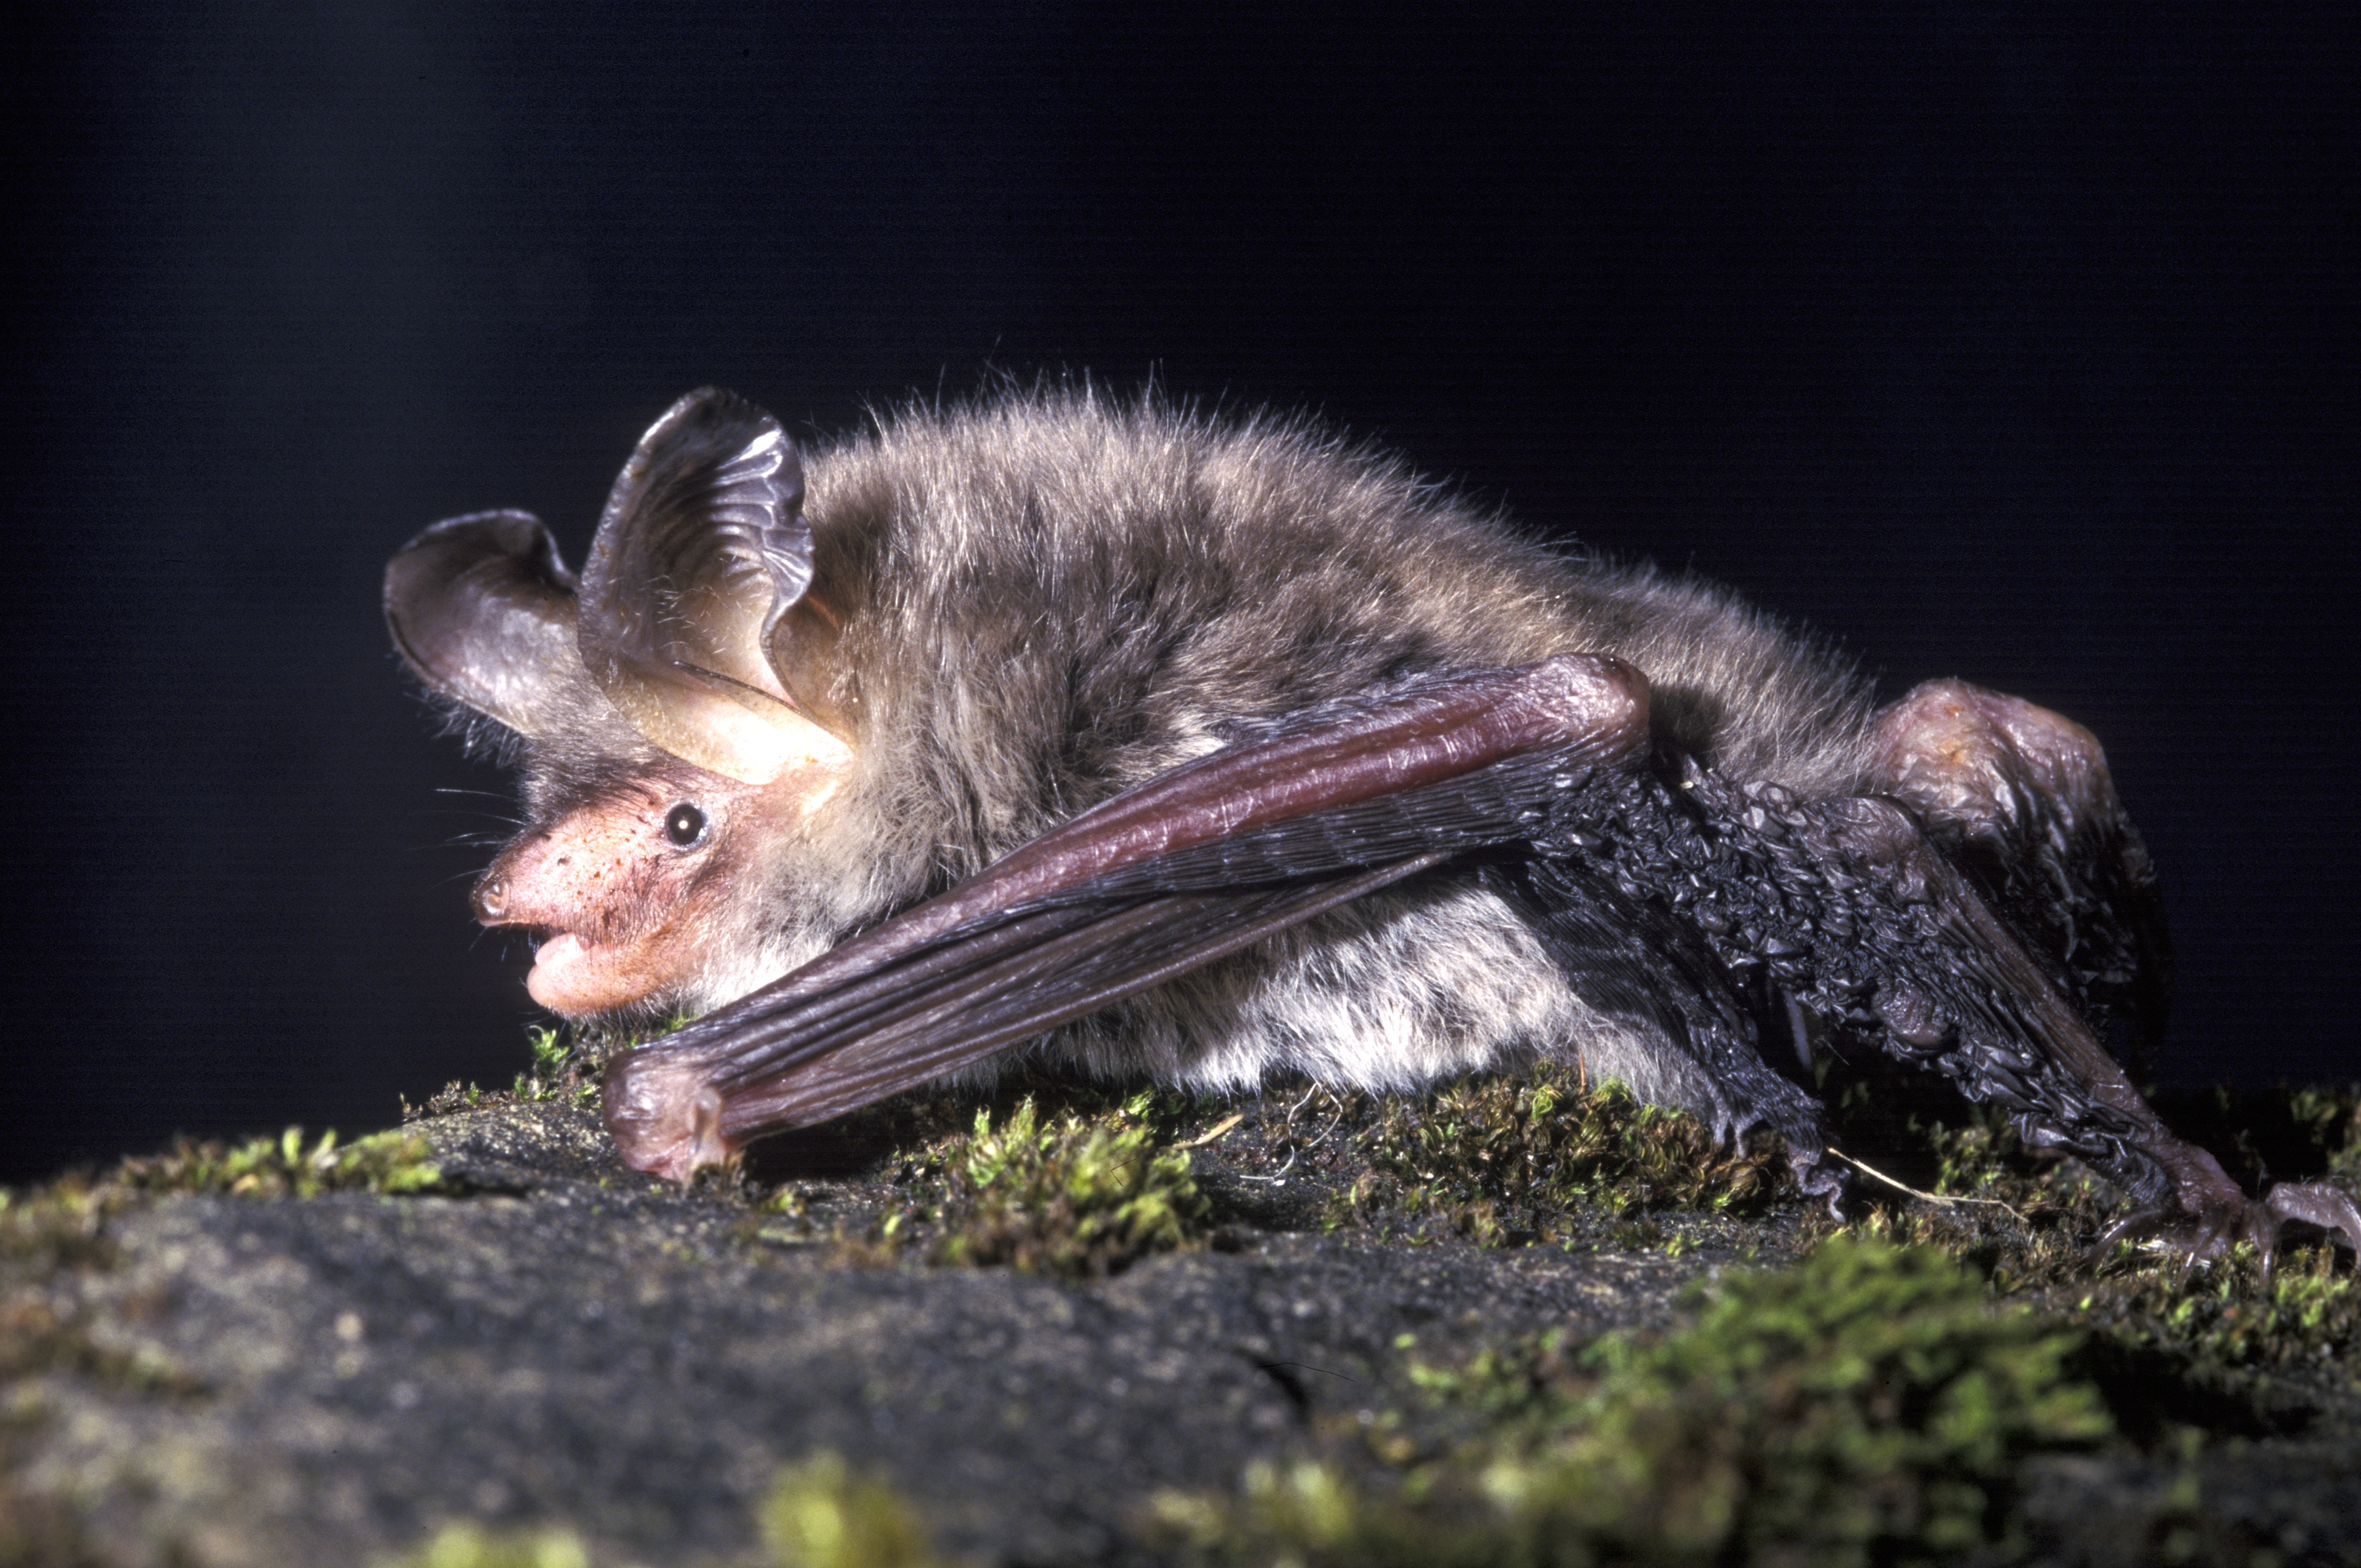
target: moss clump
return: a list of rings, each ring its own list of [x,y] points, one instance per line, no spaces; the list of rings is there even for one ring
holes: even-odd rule
[[[106,1223],[138,1197],[122,1185],[96,1180],[78,1172],[28,1191],[0,1189],[0,1263],[29,1265],[29,1268],[10,1271],[37,1278],[42,1271],[110,1266],[115,1255]]]
[[[429,1190],[442,1180],[422,1138],[398,1134],[379,1135],[340,1147],[333,1131],[309,1143],[299,1128],[290,1128],[278,1138],[258,1138],[236,1146],[182,1141],[163,1155],[128,1158],[103,1176],[77,1171],[29,1191],[0,1190],[0,1378],[64,1370],[156,1395],[198,1392],[198,1381],[151,1344],[125,1348],[100,1329],[100,1312],[76,1292],[59,1288],[71,1275],[109,1271],[118,1259],[110,1224],[118,1214],[162,1197],[179,1194],[226,1194],[243,1197],[310,1197],[325,1190],[355,1189],[391,1193]],[[127,1314],[159,1306],[148,1302],[117,1307]]]
[[[1087,1116],[1070,1111],[1052,1124],[1043,1125],[1029,1097],[995,1130],[990,1111],[979,1111],[972,1135],[937,1146],[933,1168],[943,1191],[932,1255],[937,1262],[976,1265],[1005,1264],[1029,1272],[1093,1276],[1113,1274],[1143,1255],[1177,1249],[1190,1242],[1206,1210],[1185,1153],[1159,1147],[1148,1122],[1148,1096],[1142,1094],[1110,1112]]]
[[[970,1130],[934,1138],[906,1164],[901,1182],[912,1200],[849,1246],[857,1254],[921,1256],[940,1265],[1006,1266],[1028,1272],[1071,1277],[1107,1277],[1143,1256],[1195,1245],[1202,1234],[1208,1206],[1192,1176],[1189,1154],[1165,1146],[1155,1094],[1144,1091],[1101,1111],[1068,1110],[1046,1122],[1030,1094],[997,1122],[990,1107],[977,1111]]]
[[[516,1077],[511,1091],[516,1101],[528,1103],[570,1102],[587,1106],[597,1104],[600,1091],[598,1070],[604,1057],[555,1025],[534,1025],[526,1030],[532,1064]]]
[[[2008,1544],[2013,1518],[2012,1473],[2028,1453],[2095,1444],[2114,1431],[2100,1391],[2073,1369],[2080,1333],[2024,1309],[1992,1309],[1980,1282],[1936,1253],[1838,1238],[1792,1271],[1730,1275],[1706,1296],[1693,1324],[1653,1342],[1612,1334],[1573,1358],[1553,1346],[1430,1382],[1442,1397],[1484,1407],[1488,1429],[1468,1450],[1403,1475],[1391,1489],[1356,1485],[1334,1464],[1258,1468],[1234,1504],[1168,1497],[1160,1511],[1216,1557],[1290,1556],[1303,1563],[1575,1563],[1636,1560],[1701,1563],[1784,1558],[1828,1563],[1905,1562]]]
[[[782,1568],[931,1568],[939,1562],[908,1503],[885,1480],[853,1473],[837,1454],[823,1452],[801,1464],[782,1469],[759,1513],[760,1532],[773,1562]]]
[[[327,1191],[365,1190],[390,1195],[431,1191],[442,1185],[442,1173],[423,1136],[398,1132],[373,1135],[340,1147],[333,1128],[308,1145],[301,1127],[289,1127],[278,1138],[259,1137],[235,1145],[181,1140],[163,1155],[126,1158],[108,1179],[134,1191],[151,1194],[209,1193],[267,1198],[310,1198]]]
[[[1734,1276],[1711,1296],[1693,1326],[1651,1345],[1611,1335],[1591,1355],[1606,1376],[1584,1409],[1585,1429],[1567,1452],[1488,1480],[1488,1490],[1549,1507],[1563,1497],[1582,1505],[1587,1479],[1566,1494],[1569,1471],[1620,1462],[1631,1484],[1645,1485],[1649,1471],[1691,1464],[1690,1489],[1728,1502],[1712,1544],[1807,1541],[1820,1561],[1865,1560],[1923,1549],[1945,1552],[1989,1539],[2015,1460],[2038,1449],[2087,1446],[2109,1435],[2113,1422],[2096,1388],[2069,1370],[2081,1332],[2024,1310],[1989,1307],[1982,1282],[1930,1251],[1838,1240],[1793,1272]],[[1685,1530],[1683,1510],[1664,1509],[1649,1521],[1650,1532]]]
[[[1587,1086],[1565,1067],[1544,1062],[1523,1072],[1465,1079],[1422,1097],[1384,1100],[1355,1142],[1367,1168],[1333,1212],[1336,1223],[1382,1222],[1389,1214],[1440,1222],[1452,1232],[1491,1246],[1565,1240],[1568,1214],[1579,1211],[1620,1216],[1682,1210],[1748,1215],[1765,1212],[1777,1195],[1779,1166],[1775,1154],[1759,1147],[1718,1151],[1709,1128],[1691,1115],[1637,1102],[1620,1082]]]
[[[455,1079],[419,1105],[401,1098],[401,1121],[406,1124],[514,1104],[568,1103],[584,1108],[596,1107],[600,1097],[602,1069],[611,1058],[687,1022],[684,1015],[653,1030],[627,1032],[618,1028],[574,1024],[530,1025],[525,1031],[530,1063],[505,1091]]]
[[[384,1568],[590,1568],[591,1557],[578,1536],[565,1529],[494,1532],[468,1522],[448,1525],[411,1552],[385,1562]]]
[[[758,1556],[723,1560],[775,1568],[938,1568],[939,1563],[912,1507],[886,1480],[851,1471],[834,1453],[821,1452],[802,1464],[781,1467],[755,1518],[763,1549]],[[591,1568],[595,1557],[579,1535],[563,1526],[495,1531],[468,1521],[447,1525],[404,1554],[381,1561],[381,1568]]]
[[[2084,1287],[2093,1276],[2090,1250],[2117,1211],[2113,1190],[2078,1162],[2027,1151],[2002,1118],[1971,1111],[1960,1125],[1908,1124],[1919,1176],[1932,1184],[1928,1193],[1915,1193],[1889,1186],[1882,1175],[1865,1175],[1853,1184],[1855,1219],[1839,1223],[1817,1212],[1803,1216],[1806,1231],[1852,1234],[1893,1245],[1935,1246],[1987,1277],[1999,1294],[2042,1293],[2069,1286]]]
[[[2335,1371],[2350,1378],[2350,1358],[2361,1346],[2361,1286],[2351,1274],[2331,1274],[2329,1255],[2323,1251],[2312,1270],[2281,1269],[2264,1286],[2250,1253],[2233,1265],[2184,1283],[2162,1260],[2130,1279],[2107,1281],[2085,1290],[2074,1305],[2094,1326],[2125,1344],[2162,1349],[2207,1368]]]
[[[377,1135],[341,1146],[333,1129],[308,1144],[301,1128],[290,1127],[281,1135],[233,1145],[181,1139],[162,1155],[126,1157],[106,1173],[72,1172],[38,1189],[0,1191],[0,1260],[27,1261],[51,1268],[107,1266],[113,1256],[106,1237],[107,1221],[126,1209],[158,1197],[182,1194],[222,1194],[244,1197],[311,1197],[324,1191],[357,1190],[394,1194],[433,1190],[443,1179],[423,1138],[398,1132]]]
[[[2180,1255],[2169,1245],[2120,1245],[2102,1257],[2094,1245],[2124,1211],[2114,1190],[2077,1161],[2026,1150],[1997,1113],[1971,1110],[1958,1126],[1910,1124],[1932,1157],[1935,1187],[1951,1204],[1916,1203],[1866,1182],[1860,1190],[1869,1207],[1847,1230],[1884,1240],[1938,1246],[1988,1277],[1995,1292],[2066,1313],[2128,1353],[2159,1353],[2185,1375],[2221,1384],[2224,1375],[2268,1369],[2350,1379],[2354,1354],[2361,1349],[2361,1284],[2333,1245],[2322,1239],[2290,1235],[2268,1285],[2248,1246],[2184,1276]],[[2175,1125],[2202,1125],[2202,1142],[2253,1184],[2268,1178],[2331,1176],[2351,1184],[2357,1095],[2353,1090],[2282,1089],[2266,1093],[2215,1092],[2171,1108]]]

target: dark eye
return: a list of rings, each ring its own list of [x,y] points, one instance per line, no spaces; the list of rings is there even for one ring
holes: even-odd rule
[[[702,810],[693,804],[685,802],[674,806],[664,818],[664,830],[668,839],[675,845],[684,848],[693,847],[705,838],[708,819]]]

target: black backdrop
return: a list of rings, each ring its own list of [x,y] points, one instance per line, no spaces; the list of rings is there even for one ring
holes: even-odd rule
[[[501,1080],[524,1059],[521,948],[474,934],[463,905],[469,836],[498,828],[500,778],[459,761],[397,675],[375,608],[382,559],[428,520],[506,504],[551,518],[573,557],[636,433],[684,389],[730,384],[804,430],[841,428],[869,401],[1065,367],[1212,401],[1313,407],[1551,533],[1697,567],[1851,644],[1895,690],[1953,673],[2058,707],[2098,730],[2167,875],[2183,977],[2169,1081],[2353,1074],[2355,710],[2345,668],[2355,573],[2354,52],[2318,10],[1916,6],[1837,11],[1566,7],[1549,23],[1451,6],[1412,23],[1365,7],[1256,13],[1102,6],[443,6],[79,7],[11,45],[11,433],[5,585],[12,915],[0,1158],[12,1178],[190,1133],[381,1124],[456,1074]]]

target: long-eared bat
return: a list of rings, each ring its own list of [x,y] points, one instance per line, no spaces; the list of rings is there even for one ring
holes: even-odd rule
[[[2279,1183],[2257,1203],[2154,1115],[2124,1071],[2161,1029],[2167,955],[2155,876],[2090,733],[2049,711],[1953,680],[1927,684],[1881,711],[1850,663],[1709,585],[1541,549],[1377,455],[1290,420],[1214,420],[1082,387],[899,411],[863,434],[802,455],[770,415],[723,390],[693,392],[656,422],[621,472],[577,580],[538,521],[510,510],[448,519],[409,543],[388,567],[386,613],[409,668],[522,764],[527,824],[474,890],[480,920],[540,935],[530,992],[569,1018],[704,1016],[609,1064],[605,1118],[630,1165],[682,1179],[761,1136],[1027,1052],[1104,1074],[1235,1090],[1283,1070],[1375,1089],[1548,1056],[1709,1118],[1720,1135],[1775,1128],[1809,1190],[1834,1194],[1819,1106],[1772,1061],[1835,1040],[1931,1068],[2121,1184],[2133,1206],[2114,1234],[2167,1234],[2197,1258],[2306,1220],[2361,1248],[2361,1212],[2333,1185]]]

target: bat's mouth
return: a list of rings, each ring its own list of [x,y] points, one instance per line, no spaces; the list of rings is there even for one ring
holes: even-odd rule
[[[572,963],[593,953],[599,947],[575,932],[539,928],[528,932],[537,967],[543,964],[562,965]]]
[[[577,1018],[617,1010],[639,1002],[657,987],[646,962],[652,944],[645,937],[619,942],[597,942],[575,931],[542,928],[530,932],[535,943],[533,966],[527,979],[527,990],[536,1003],[566,1016]]]

